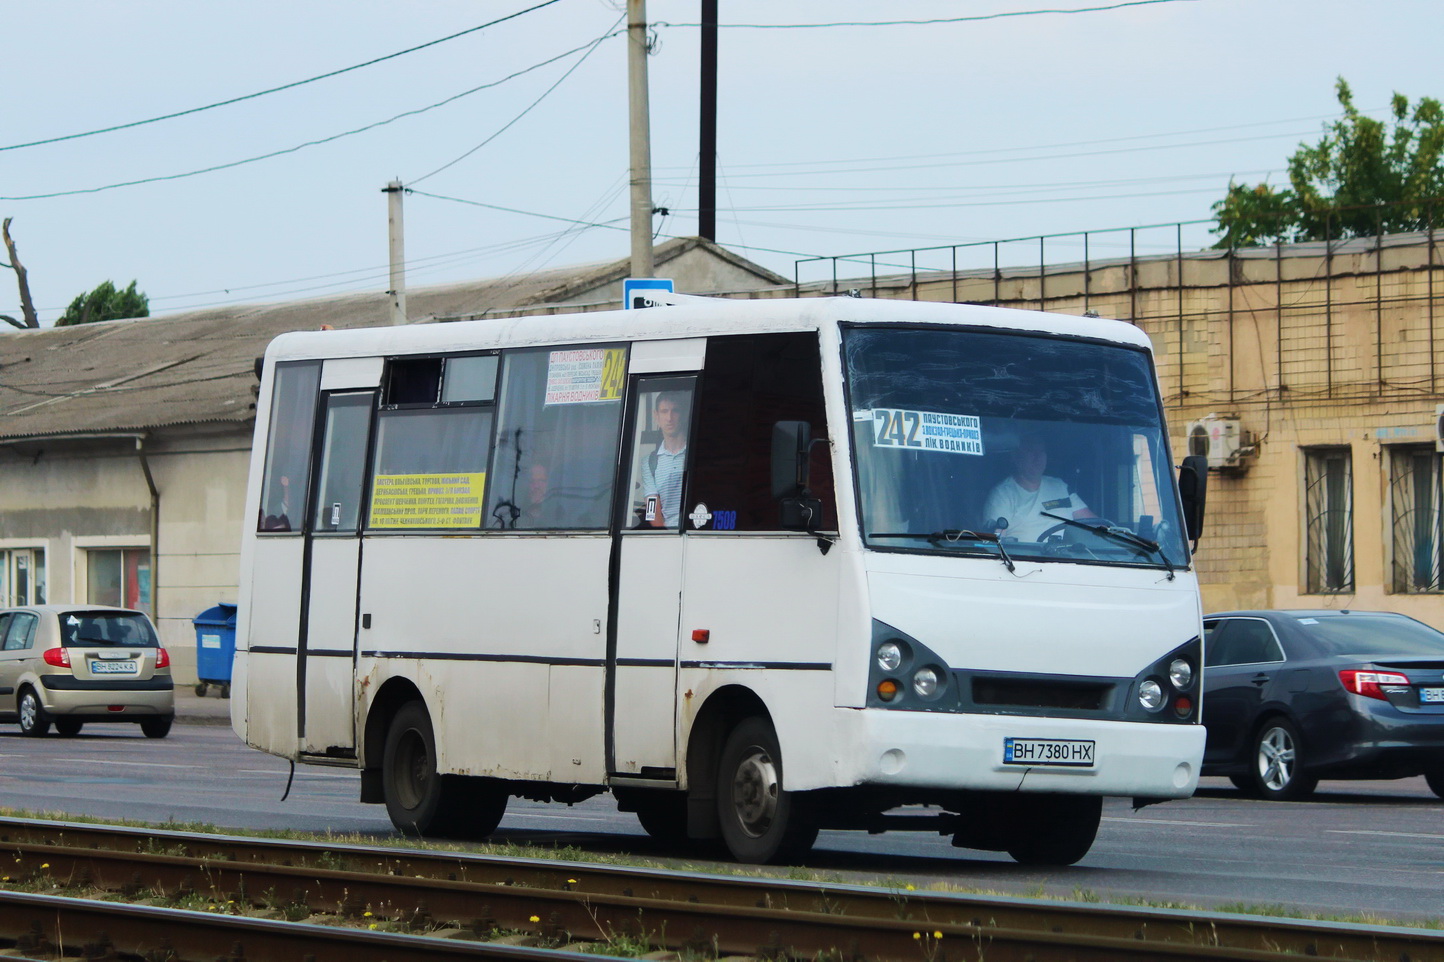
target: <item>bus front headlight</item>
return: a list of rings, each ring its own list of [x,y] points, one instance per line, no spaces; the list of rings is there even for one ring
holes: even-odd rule
[[[1162,687],[1158,681],[1150,678],[1143,681],[1139,686],[1138,695],[1140,704],[1147,710],[1151,712],[1156,712],[1162,707],[1164,700],[1164,695]]]
[[[912,684],[915,692],[921,697],[930,698],[938,691],[940,679],[936,670],[931,667],[924,667],[915,672],[912,679]]]
[[[903,653],[899,643],[888,641],[879,646],[877,650],[877,664],[884,672],[891,672],[896,670],[901,666],[903,659]]]
[[[1182,658],[1176,658],[1169,664],[1169,680],[1178,691],[1182,692],[1188,690],[1192,683],[1194,676],[1193,668],[1190,662]]]

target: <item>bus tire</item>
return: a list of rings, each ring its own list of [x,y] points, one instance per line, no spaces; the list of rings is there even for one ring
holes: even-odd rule
[[[794,860],[805,854],[816,840],[818,828],[795,794],[783,789],[783,765],[778,740],[770,723],[759,716],[742,720],[731,732],[721,753],[716,795],[722,838],[728,850],[737,861],[748,863],[771,863]]]
[[[1018,794],[1009,816],[1007,853],[1017,862],[1027,865],[1065,866],[1074,864],[1087,855],[1095,839],[1101,819],[1102,796],[1088,795]]]
[[[488,779],[437,773],[434,731],[428,712],[421,701],[413,701],[404,705],[391,720],[383,750],[382,779],[383,796],[392,824],[405,835],[481,840],[495,831],[504,815],[509,797],[503,783]]]
[[[443,781],[437,770],[433,727],[424,703],[412,701],[403,705],[393,718],[388,729],[383,752],[383,792],[388,815],[394,826],[403,834],[417,836],[446,834],[450,813]]]

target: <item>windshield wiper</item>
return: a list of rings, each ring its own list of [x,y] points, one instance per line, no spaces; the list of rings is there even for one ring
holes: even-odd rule
[[[1174,580],[1175,567],[1169,560],[1158,542],[1143,537],[1126,528],[1114,525],[1094,524],[1046,512],[1039,512],[1042,516],[1054,519],[1062,523],[1090,531],[1101,537],[1108,538],[1157,555],[1168,572],[1169,580]]]
[[[972,531],[967,529],[948,529],[927,534],[906,532],[884,533],[870,533],[868,538],[898,538],[924,540],[934,544],[953,543],[968,541],[992,544],[998,548],[1001,559],[1010,573],[1015,572],[1015,565],[1009,556],[1000,537],[994,533]]]

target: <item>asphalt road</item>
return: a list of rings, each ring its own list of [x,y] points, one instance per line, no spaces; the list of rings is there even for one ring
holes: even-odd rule
[[[1326,782],[1310,802],[1274,803],[1244,799],[1221,779],[1209,779],[1195,798],[1132,811],[1123,800],[1108,800],[1099,837],[1090,854],[1076,867],[1043,871],[1018,866],[1005,856],[952,848],[946,838],[918,833],[863,834],[825,831],[806,866],[845,878],[870,878],[1014,894],[1180,902],[1207,907],[1287,906],[1330,915],[1367,915],[1387,919],[1444,918],[1444,805],[1420,779],[1386,782]],[[140,820],[204,822],[223,827],[345,832],[389,838],[393,833],[382,806],[360,805],[355,772],[298,766],[290,798],[281,802],[288,773],[287,762],[246,748],[218,717],[204,724],[182,719],[165,740],[145,739],[136,726],[92,725],[76,738],[25,739],[13,726],[0,726],[0,806],[37,812]],[[573,807],[513,800],[497,838],[656,859],[686,854],[664,849],[643,833],[632,815],[618,813],[607,795]]]

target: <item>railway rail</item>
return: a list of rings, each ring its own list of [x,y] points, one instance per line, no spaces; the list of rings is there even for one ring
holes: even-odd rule
[[[126,895],[201,896],[233,911],[258,910],[295,920],[323,917],[348,925],[367,918],[417,933],[438,931],[474,939],[502,931],[558,947],[591,943],[591,959],[621,939],[695,958],[742,955],[771,959],[828,958],[874,962],[954,962],[958,960],[1275,959],[1307,957],[1367,960],[1444,960],[1444,932],[1415,929],[927,892],[749,877],[731,877],[519,858],[211,835],[61,822],[0,819],[0,873],[32,889],[108,891]],[[44,921],[34,910],[0,902],[0,949]],[[199,926],[207,919],[286,926],[296,922],[219,917],[190,911],[186,926]],[[267,955],[238,934],[246,959],[301,958],[301,954]],[[458,952],[511,947],[449,940]],[[175,958],[229,958],[212,941],[209,951]],[[344,954],[336,958],[402,958],[393,946],[391,955]],[[329,955],[308,949],[321,962]]]

